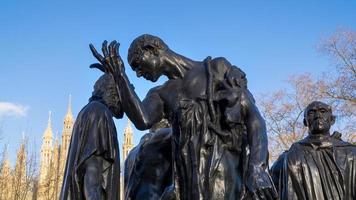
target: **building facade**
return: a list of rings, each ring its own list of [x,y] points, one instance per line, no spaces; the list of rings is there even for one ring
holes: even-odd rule
[[[129,153],[134,146],[133,143],[133,132],[130,121],[129,120],[126,127],[124,130],[124,136],[122,148],[121,166],[120,183],[120,193],[121,199],[124,199],[124,187],[125,189],[124,180],[124,167],[125,161]]]
[[[37,198],[39,200],[51,200],[58,199],[59,197],[63,180],[64,171],[72,132],[73,128],[74,122],[71,105],[71,97],[70,95],[66,114],[63,121],[63,128],[60,141],[57,133],[54,139],[52,130],[51,119],[51,112],[50,112],[48,121],[47,126],[43,134],[40,159],[40,166],[38,187]]]

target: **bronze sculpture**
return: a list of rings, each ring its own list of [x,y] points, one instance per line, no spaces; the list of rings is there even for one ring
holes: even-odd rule
[[[119,89],[124,111],[137,128],[141,130],[149,129],[163,118],[167,118],[172,125],[172,150],[173,185],[169,187],[171,194],[167,196],[183,200],[194,199],[241,199],[251,197],[255,199],[275,199],[276,195],[271,179],[266,171],[268,155],[266,130],[264,121],[255,105],[252,95],[247,88],[247,82],[244,72],[235,66],[231,65],[225,58],[208,58],[203,61],[194,61],[172,51],[160,38],[147,34],[139,37],[133,41],[129,49],[128,59],[132,69],[136,72],[138,77],[142,76],[146,79],[154,82],[162,75],[167,76],[169,80],[161,86],[151,89],[143,101],[138,98],[126,75],[123,63],[118,52],[118,44],[115,40],[108,47],[106,40],[102,46],[103,56],[98,53],[91,44],[91,50],[100,63],[95,66],[112,74]]]
[[[155,200],[165,198],[164,192],[172,183],[172,149],[171,140],[172,136],[170,128],[162,128],[162,129],[151,131],[142,137],[140,143],[131,150],[125,162],[125,172],[124,176],[125,194],[125,199],[135,200],[139,200],[143,199],[148,200]]]
[[[120,101],[114,81],[110,74],[103,74],[95,84],[93,94],[88,103],[79,113],[74,126],[70,144],[61,193],[60,200],[119,200],[120,176],[120,168],[119,149],[115,125],[112,118],[122,118],[123,113]]]
[[[335,116],[333,116],[331,107],[323,102],[315,101],[308,105],[304,112],[304,124],[309,128],[309,135],[304,139],[298,142],[294,143],[288,151],[281,155],[272,168],[273,179],[279,191],[279,195],[281,199],[310,199],[314,200],[331,199],[343,199],[347,200],[356,199],[356,146],[341,140],[339,132],[330,136],[330,127],[335,123]]]

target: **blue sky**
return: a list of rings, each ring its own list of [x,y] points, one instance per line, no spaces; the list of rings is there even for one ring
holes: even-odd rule
[[[5,144],[9,144],[9,150],[12,160],[21,137],[23,130],[39,152],[42,134],[46,126],[49,110],[52,110],[53,130],[61,132],[63,118],[66,111],[68,95],[72,93],[73,110],[75,116],[85,104],[90,96],[94,82],[102,74],[98,71],[87,68],[94,60],[87,45],[92,42],[98,47],[104,39],[109,40],[115,39],[121,43],[121,56],[126,59],[129,44],[136,37],[144,33],[148,33],[160,36],[173,50],[195,60],[202,60],[207,56],[224,56],[231,62],[244,70],[247,74],[250,89],[255,96],[259,94],[285,87],[285,81],[289,75],[308,72],[317,74],[330,68],[327,58],[319,55],[316,50],[316,46],[321,39],[328,36],[339,28],[356,28],[356,1],[252,1],[164,1],[133,1],[124,3],[119,1],[26,1],[6,0],[1,2],[0,13],[0,101],[18,105],[20,110],[10,113],[0,112],[0,125],[1,131],[0,149]],[[140,97],[144,97],[149,88],[163,83],[165,79],[161,79],[155,84],[142,79],[138,79],[126,64],[128,74]],[[122,142],[121,134],[127,122],[127,118],[115,122]],[[136,142],[142,134],[135,130]]]

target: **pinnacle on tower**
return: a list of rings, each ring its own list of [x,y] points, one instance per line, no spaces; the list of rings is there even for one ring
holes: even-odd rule
[[[52,133],[51,118],[51,111],[49,111],[49,117],[47,126],[43,136],[43,138],[52,138]]]
[[[71,109],[72,105],[71,94],[69,96],[67,111],[65,116],[64,121],[73,121],[72,107]]]
[[[127,134],[132,134],[133,132],[131,125],[131,121],[128,119],[127,126],[125,127],[124,134],[129,133]]]
[[[132,129],[130,120],[129,119],[126,128],[125,126],[124,133],[123,150],[123,160],[125,160],[129,152],[133,147],[133,141],[132,143],[133,137],[133,131]]]

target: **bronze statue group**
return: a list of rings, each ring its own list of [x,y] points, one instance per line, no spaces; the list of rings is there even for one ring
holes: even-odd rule
[[[356,199],[356,147],[349,143],[342,141],[339,134],[330,135],[330,129],[335,121],[330,105],[317,101],[311,102],[306,108],[304,114],[304,124],[308,127],[309,133],[307,137],[293,144],[289,150],[283,153],[269,171],[268,160],[268,146],[266,125],[247,86],[246,74],[223,57],[215,58],[208,57],[202,61],[195,61],[174,52],[158,37],[146,34],[135,39],[130,46],[128,52],[128,62],[137,75],[153,82],[163,75],[169,79],[164,84],[151,89],[143,100],[138,97],[125,72],[124,64],[119,54],[119,45],[115,40],[109,44],[104,40],[101,54],[90,44],[91,51],[99,63],[92,64],[90,68],[98,68],[104,73],[95,84],[93,93],[88,103],[79,113],[73,130],[60,200],[119,200],[120,169],[118,141],[113,117],[120,119],[125,113],[138,130],[152,130],[142,137],[140,142],[130,153],[125,162],[124,171],[125,192],[124,199],[129,200],[224,200],[253,199],[296,199],[317,200],[332,199],[349,200]],[[163,120],[167,121],[167,127],[159,129],[155,128]]]

